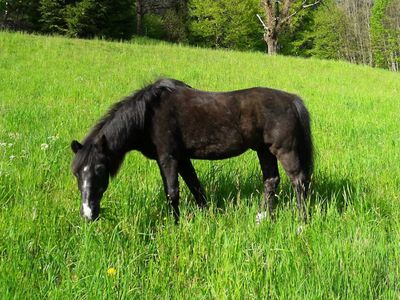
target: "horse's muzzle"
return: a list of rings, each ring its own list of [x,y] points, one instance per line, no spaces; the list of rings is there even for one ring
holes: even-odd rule
[[[96,220],[99,216],[100,208],[99,206],[87,204],[88,203],[84,203],[81,205],[80,212],[81,216],[86,220],[88,221],[92,221]]]

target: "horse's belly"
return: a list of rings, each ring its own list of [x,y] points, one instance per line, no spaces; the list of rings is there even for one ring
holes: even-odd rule
[[[219,131],[214,131],[207,134],[195,135],[188,137],[185,141],[186,150],[191,157],[197,159],[222,159],[231,157],[239,155],[247,150],[248,148],[241,135],[236,131],[228,130],[230,131],[221,130],[217,130]]]
[[[204,149],[200,150],[198,149],[194,151],[189,151],[189,154],[190,158],[195,159],[216,160],[224,159],[229,158],[240,155],[241,154],[245,152],[248,148],[240,148],[242,149],[237,149],[230,151],[220,151],[212,149]]]

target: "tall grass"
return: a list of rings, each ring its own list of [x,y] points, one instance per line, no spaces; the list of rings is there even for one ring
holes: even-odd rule
[[[199,49],[165,44],[117,43],[64,39],[0,32],[0,298],[30,299],[161,298],[205,299],[214,298],[333,299],[400,298],[400,150],[399,118],[400,112],[400,74],[339,62],[283,57],[268,57],[260,53],[245,53]],[[217,162],[195,161],[194,165],[207,192],[210,210],[199,212],[188,190],[182,182],[181,223],[175,226],[164,196],[157,166],[138,153],[131,153],[102,201],[103,212],[100,221],[89,224],[79,218],[79,193],[69,169],[72,154],[68,145],[73,138],[81,139],[114,101],[160,76],[168,76],[182,80],[199,89],[214,90],[230,90],[256,86],[267,86],[300,94],[310,111],[317,155],[310,206],[314,216],[299,235],[292,189],[282,171],[277,220],[256,226],[255,217],[262,194],[261,174],[255,153],[249,152],[237,158]],[[107,273],[109,268],[115,268],[117,274]]]

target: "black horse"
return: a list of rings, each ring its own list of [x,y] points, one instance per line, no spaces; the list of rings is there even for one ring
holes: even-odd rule
[[[313,165],[313,151],[309,115],[302,101],[298,96],[281,91],[260,87],[228,92],[209,92],[197,90],[180,81],[172,79],[161,79],[116,103],[94,127],[81,144],[77,141],[72,141],[71,147],[75,155],[72,165],[72,171],[77,178],[82,200],[81,215],[88,220],[93,220],[98,217],[100,209],[100,201],[109,184],[109,178],[116,175],[126,153],[132,150],[138,150],[147,157],[157,161],[163,181],[166,195],[172,206],[175,222],[179,221],[179,197],[178,174],[181,175],[194,197],[200,208],[207,206],[205,194],[190,159],[205,159],[214,160],[223,159],[239,155],[249,149],[257,151],[264,182],[264,200],[260,206],[257,222],[267,215],[266,211],[273,215],[275,204],[275,193],[280,180],[277,162],[279,160],[290,179],[295,189],[300,216],[305,222],[307,218],[305,202]]]

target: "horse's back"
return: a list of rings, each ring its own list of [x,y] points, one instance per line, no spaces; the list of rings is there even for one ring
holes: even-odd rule
[[[219,159],[238,155],[250,148],[255,149],[266,143],[274,143],[282,133],[284,127],[290,130],[294,123],[293,118],[292,103],[295,97],[291,94],[276,90],[259,87],[229,92],[205,92],[185,87],[181,87],[166,96],[160,104],[160,111],[165,111],[158,115],[169,114],[169,118],[160,118],[160,130],[167,129],[172,132],[176,132],[183,146],[191,157],[203,159]]]
[[[241,133],[240,126],[240,104],[237,98],[227,93],[219,93],[205,92],[192,89],[182,89],[173,96],[173,102],[174,110],[182,141],[189,155],[194,158],[219,159],[239,155],[248,149]]]

